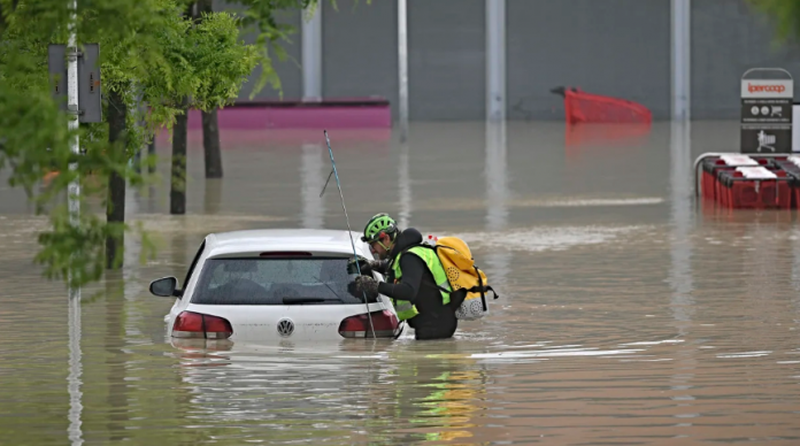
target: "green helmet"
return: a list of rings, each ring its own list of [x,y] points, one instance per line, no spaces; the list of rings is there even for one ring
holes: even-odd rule
[[[374,216],[369,220],[364,229],[364,234],[361,239],[365,242],[372,242],[376,241],[381,233],[391,234],[397,231],[397,225],[394,219],[385,213],[381,213]]]

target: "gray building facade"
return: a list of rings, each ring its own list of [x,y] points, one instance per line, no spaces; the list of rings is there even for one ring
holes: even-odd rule
[[[549,91],[556,86],[575,86],[589,92],[636,101],[648,107],[656,120],[670,119],[671,102],[671,0],[506,0],[506,115],[507,119],[556,120],[564,119],[562,99]],[[486,0],[408,0],[408,55],[409,119],[414,120],[481,120],[486,118]],[[783,67],[800,79],[800,46],[776,44],[772,27],[766,17],[755,14],[745,0],[691,0],[691,119],[738,119],[740,112],[740,79],[745,70],[755,67]],[[327,0],[322,0],[322,95],[327,98],[377,95],[389,99],[395,121],[398,116],[399,85],[398,74],[397,0],[338,0],[338,11]],[[274,62],[287,100],[302,98],[301,39],[301,12],[282,14],[281,21],[294,25],[297,30],[285,47],[292,60]],[[267,87],[255,98],[278,98],[278,92]],[[246,101],[252,88],[248,82],[239,97]]]

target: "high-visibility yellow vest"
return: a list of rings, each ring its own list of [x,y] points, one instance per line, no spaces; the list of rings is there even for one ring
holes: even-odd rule
[[[450,294],[451,288],[445,271],[439,259],[434,250],[421,246],[414,246],[396,256],[392,263],[392,269],[395,283],[401,279],[402,273],[400,266],[400,256],[407,252],[415,255],[422,259],[432,274],[437,286],[445,289],[440,291],[445,306],[450,302]],[[392,299],[395,310],[400,321],[415,317],[419,312],[411,302]]]

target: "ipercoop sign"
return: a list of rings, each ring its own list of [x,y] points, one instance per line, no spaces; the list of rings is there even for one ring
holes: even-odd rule
[[[793,88],[793,79],[741,79],[741,98],[742,102],[741,115],[740,152],[745,153],[788,153],[792,152]]]
[[[749,97],[768,98],[793,98],[793,80],[742,80],[742,85],[741,98]]]

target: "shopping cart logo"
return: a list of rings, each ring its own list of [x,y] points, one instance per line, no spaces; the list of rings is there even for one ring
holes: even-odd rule
[[[764,149],[770,150],[771,152],[775,152],[774,144],[776,143],[776,136],[774,135],[766,134],[763,130],[758,133],[758,146],[757,151],[760,152],[764,151]]]
[[[775,116],[782,117],[782,106],[772,106],[772,111],[771,116]]]

